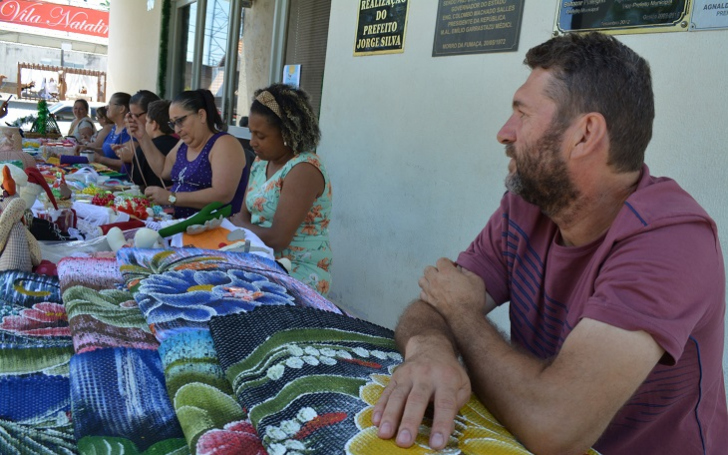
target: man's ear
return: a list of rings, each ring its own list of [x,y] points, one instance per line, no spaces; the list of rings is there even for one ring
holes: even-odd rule
[[[570,142],[571,150],[571,158],[582,158],[606,148],[608,151],[608,133],[606,120],[602,114],[597,112],[592,112],[580,115],[572,124],[568,131],[570,131],[568,138]]]

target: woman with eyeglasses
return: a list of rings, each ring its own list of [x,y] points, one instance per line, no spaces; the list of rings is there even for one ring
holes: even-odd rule
[[[254,232],[265,244],[274,249],[277,258],[288,258],[291,262],[291,275],[326,296],[329,291],[331,279],[330,270],[332,256],[329,241],[328,230],[332,200],[331,184],[325,167],[315,151],[320,135],[317,117],[310,104],[309,97],[304,91],[284,84],[275,84],[267,88],[255,92],[255,99],[251,105],[248,124],[251,135],[250,144],[257,156],[252,166],[243,207],[239,215],[231,217],[231,222]]]
[[[123,162],[117,156],[114,146],[125,144],[132,140],[126,128],[125,117],[129,110],[129,102],[131,95],[121,92],[117,92],[111,96],[107,110],[106,116],[113,124],[111,130],[100,147],[93,145],[84,145],[82,149],[95,151],[94,161],[100,163],[121,172],[124,168]]]
[[[245,189],[242,180],[245,163],[245,155],[239,140],[223,131],[225,126],[215,105],[213,94],[207,89],[181,92],[172,101],[169,108],[169,126],[182,140],[165,156],[154,144],[140,119],[134,119],[130,114],[127,118],[132,133],[139,142],[148,163],[156,175],[173,182],[171,189],[151,184],[145,190],[145,195],[157,204],[174,206],[175,218],[187,218],[212,202],[230,203],[234,214],[240,210]]]
[[[174,132],[168,127],[169,117],[168,112],[169,102],[160,100],[156,94],[147,90],[141,90],[131,97],[129,105],[129,115],[132,120],[141,122],[156,148],[166,157],[179,140],[170,135]],[[134,143],[129,143],[135,145],[135,150],[130,146],[115,146],[118,157],[124,162],[132,181],[143,190],[147,187],[155,185],[165,187],[171,185],[171,182],[163,180],[157,176],[149,164],[141,147]]]
[[[74,138],[80,143],[91,138],[96,131],[96,129],[91,118],[88,116],[89,112],[89,105],[87,101],[83,99],[79,99],[74,102],[73,107],[74,120],[71,124],[67,135]]]

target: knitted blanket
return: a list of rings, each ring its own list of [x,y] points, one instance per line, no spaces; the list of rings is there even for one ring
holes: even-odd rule
[[[212,336],[219,355],[220,362],[239,402],[249,413],[250,419],[269,454],[299,453],[316,454],[344,453],[354,455],[401,454],[503,454],[524,455],[530,453],[487,410],[474,396],[456,416],[455,431],[441,452],[432,451],[428,445],[431,421],[427,418],[421,427],[414,446],[407,450],[397,447],[393,440],[381,440],[371,420],[373,408],[389,381],[391,370],[403,360],[395,347],[392,332],[368,322],[310,308],[262,307],[252,312],[213,318],[210,324]]]
[[[188,454],[187,445],[167,393],[157,342],[131,294],[125,287],[116,258],[68,258],[59,262],[58,271],[75,352],[70,362],[72,407],[78,451],[82,454]]]
[[[255,255],[191,249],[169,250],[165,251],[155,250],[121,249],[117,256],[124,278],[146,320],[160,344],[159,350],[166,380],[167,389],[191,451],[198,453],[219,453],[216,447],[225,447],[228,453],[264,453],[242,406],[235,400],[230,383],[224,377],[209,330],[209,322],[212,317],[245,312],[261,306],[307,306],[339,313],[339,309],[307,286],[290,277],[273,261]]]
[[[343,315],[337,307],[306,286],[288,276],[276,263],[254,255],[192,249],[166,251],[122,249],[115,258],[67,258],[58,264],[59,279],[20,272],[0,272],[0,453],[43,454],[256,454],[432,454],[529,453],[474,397],[461,409],[446,449],[437,453],[427,446],[430,420],[424,421],[414,446],[404,451],[391,440],[379,440],[370,413],[401,358],[395,347],[391,330]]]
[[[67,320],[61,304],[59,283],[57,279],[18,271],[0,272],[0,314],[2,318],[0,325],[0,454],[39,454],[43,453],[66,454],[77,453],[72,424],[69,376],[69,361],[73,352]]]

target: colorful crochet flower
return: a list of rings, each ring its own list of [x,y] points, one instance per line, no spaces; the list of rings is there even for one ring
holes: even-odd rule
[[[67,316],[63,306],[59,304],[50,302],[42,302],[34,305],[29,309],[22,309],[18,315],[10,315],[3,317],[0,329],[23,335],[34,336],[65,336],[70,337],[70,331],[68,324]]]
[[[149,324],[157,324],[182,319],[192,322],[206,322],[213,316],[229,314],[242,311],[248,311],[260,305],[293,305],[293,299],[282,286],[271,282],[260,275],[239,270],[196,270],[189,269],[168,272],[151,276],[143,281],[139,289],[139,306],[146,315]]]

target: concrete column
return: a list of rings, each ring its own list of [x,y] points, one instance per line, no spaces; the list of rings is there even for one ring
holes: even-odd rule
[[[159,54],[159,42],[161,23],[161,14],[162,0],[156,0],[153,10],[147,12],[147,2],[142,0],[111,1],[108,56],[107,95],[117,92],[126,92],[132,94],[141,89],[145,89],[156,92]]]

